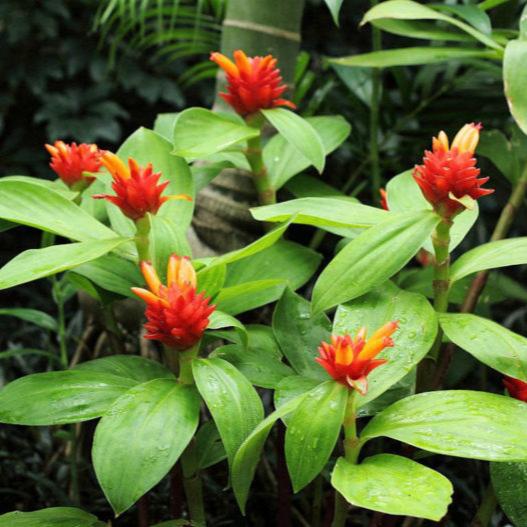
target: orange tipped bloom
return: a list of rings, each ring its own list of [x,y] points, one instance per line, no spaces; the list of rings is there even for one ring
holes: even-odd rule
[[[97,173],[101,166],[101,153],[95,144],[82,144],[78,145],[74,142],[68,145],[62,141],[57,141],[52,145],[46,144],[45,147],[51,155],[50,167],[60,178],[64,183],[70,187],[74,186],[79,190],[86,188],[95,180],[95,177],[85,175],[85,173]]]
[[[356,390],[363,396],[367,391],[367,375],[374,369],[387,362],[386,359],[379,359],[375,358],[383,349],[394,345],[391,335],[398,329],[398,321],[393,321],[386,324],[376,331],[370,339],[366,340],[366,327],[361,328],[354,339],[350,335],[340,336],[331,336],[331,343],[322,342],[318,350],[320,354],[315,360],[325,368],[329,375],[342,384]]]
[[[476,160],[473,155],[479,140],[479,133],[482,128],[481,124],[469,123],[460,129],[450,147],[447,135],[442,130],[437,137],[433,137],[432,151],[426,151],[423,160],[424,164],[414,167],[413,177],[420,187],[425,197],[439,214],[449,219],[464,209],[463,198],[468,197],[474,199],[493,193],[493,189],[484,189],[480,187],[488,181],[488,177],[478,179],[480,171],[476,166]]]
[[[297,107],[292,102],[280,97],[287,88],[282,82],[280,71],[276,66],[277,60],[271,54],[264,57],[247,57],[242,50],[234,51],[234,62],[222,54],[217,52],[211,53],[210,59],[216,63],[225,71],[227,79],[227,93],[220,93],[221,97],[241,116],[245,116],[256,113],[258,110],[286,106],[293,109]]]
[[[383,188],[382,187],[379,191],[380,195],[380,203],[382,208],[387,211],[389,210],[388,203],[387,199],[388,197],[386,190]]]
[[[503,383],[511,396],[515,398],[524,402],[527,402],[527,382],[522,381],[511,377],[506,377],[503,379]]]
[[[169,181],[158,184],[162,173],[154,173],[151,162],[144,168],[140,167],[134,159],[130,158],[127,167],[119,157],[110,152],[104,152],[101,158],[101,162],[110,173],[113,179],[112,187],[116,195],[101,194],[92,196],[96,199],[105,199],[118,206],[125,215],[135,221],[141,219],[148,213],[156,214],[163,203],[171,199],[181,199],[192,200],[188,195],[160,196],[168,185]]]
[[[146,314],[147,322],[144,327],[147,331],[146,339],[158,340],[167,346],[179,350],[185,350],[191,347],[200,340],[209,323],[209,317],[216,307],[209,304],[210,299],[205,297],[203,293],[197,293],[196,286],[196,273],[190,261],[187,257],[172,255],[169,259],[167,274],[167,286],[162,284],[152,264],[148,262],[141,262],[141,269],[149,290],[141,288],[132,288],[132,291],[147,303]]]

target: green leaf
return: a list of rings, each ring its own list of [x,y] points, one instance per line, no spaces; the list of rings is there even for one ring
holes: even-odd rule
[[[306,377],[298,375],[292,375],[281,380],[275,388],[273,398],[276,409],[279,408],[291,400],[310,391],[322,383],[318,380],[310,377]],[[284,421],[288,420],[290,418],[284,418]]]
[[[322,341],[329,341],[331,333],[331,322],[325,314],[312,315],[310,303],[299,295],[294,293],[290,288],[286,288],[274,311],[272,324],[274,333],[283,353],[298,374],[307,377],[320,380],[327,379],[326,374],[319,364],[315,362],[318,347]]]
[[[52,275],[73,268],[97,258],[115,249],[128,240],[124,238],[113,238],[96,240],[52,246],[41,249],[32,249],[22,252],[0,269],[0,289],[4,289]]]
[[[26,308],[5,308],[0,310],[0,316],[12,316],[32,323],[42,328],[52,331],[57,331],[57,321],[47,313],[38,310]]]
[[[196,450],[198,454],[198,468],[202,470],[214,465],[224,460],[227,456],[218,431],[213,421],[206,421],[200,428],[195,436],[196,444]]]
[[[387,200],[390,211],[395,212],[408,212],[413,210],[417,211],[425,209],[432,210],[432,206],[424,197],[418,185],[415,181],[412,175],[413,171],[409,170],[396,176],[389,181],[386,188],[387,192]],[[478,218],[479,210],[476,202],[472,209],[466,209],[454,218],[450,234],[451,239],[449,248],[451,252],[461,243]],[[434,252],[431,238],[424,243],[424,248],[433,254]]]
[[[235,454],[242,443],[263,418],[263,406],[257,393],[245,376],[229,363],[219,358],[194,360],[192,365],[196,384],[215,422],[227,453],[230,467],[232,467]]]
[[[131,291],[131,288],[140,286],[144,284],[144,279],[138,267],[135,263],[113,254],[108,254],[89,262],[81,265],[75,268],[74,272],[88,279],[103,289],[126,297],[137,298]]]
[[[397,35],[402,36],[419,39],[447,41],[462,42],[473,41],[472,37],[466,34],[444,27],[439,27],[434,23],[411,20],[391,19],[386,18],[373,21],[372,24],[383,31]]]
[[[367,228],[389,218],[390,214],[382,209],[372,207],[358,203],[350,198],[334,197],[314,197],[312,198],[302,198],[270,205],[249,209],[254,218],[260,221],[277,222],[286,221],[292,218],[293,223],[315,226],[344,237],[356,235],[358,229]]]
[[[154,124],[153,131],[160,135],[169,141],[172,142],[174,135],[174,128],[176,119],[179,114],[178,111],[174,113],[162,113],[158,114],[155,120]]]
[[[15,511],[4,514],[0,516],[0,527],[105,527],[104,523],[97,520],[95,516],[76,508],[70,507],[53,507],[30,512]]]
[[[322,173],[325,163],[325,150],[321,138],[311,124],[294,112],[281,108],[262,110],[262,112],[265,117],[287,141],[317,169],[319,173]]]
[[[490,470],[493,488],[501,508],[515,527],[527,527],[527,463],[490,463]]]
[[[512,142],[499,130],[493,130],[483,131],[480,136],[480,140],[478,144],[477,151],[478,155],[482,155],[488,158],[503,175],[512,183],[516,182],[520,174],[520,168],[515,148],[513,148]]]
[[[328,7],[330,11],[335,24],[335,25],[339,26],[339,14],[343,1],[344,0],[325,0],[326,4]]]
[[[202,108],[189,108],[178,115],[174,127],[174,153],[189,160],[206,157],[260,135],[260,130],[246,125],[240,120],[232,119]]]
[[[299,153],[299,151],[280,134],[275,134],[265,146],[263,150],[263,155],[264,163],[267,168],[271,185],[276,189],[281,188],[290,178],[308,168],[311,164],[310,160]],[[340,146],[348,136],[351,130],[349,123],[342,116],[320,116],[318,117],[310,117],[305,119],[315,130],[321,139],[324,149],[325,155],[327,155]]]
[[[60,358],[56,355],[50,352],[42,350],[31,348],[15,348],[0,352],[0,360],[8,359],[14,357],[22,355],[37,355],[48,358],[46,359],[56,362],[60,367],[61,363]]]
[[[198,271],[197,275],[198,291],[206,293],[207,296],[213,297],[219,292],[224,285],[226,277],[227,269],[226,264],[220,264],[218,265],[210,265]]]
[[[0,217],[13,222],[33,227],[79,241],[96,240],[115,238],[116,233],[99,222],[65,197],[50,189],[33,183],[0,179]]]
[[[194,435],[199,421],[200,399],[194,387],[179,384],[175,379],[156,379],[134,387],[117,399],[102,418],[96,429],[93,446],[92,457],[97,478],[108,500],[117,515],[125,511],[165,476],[173,466]]]
[[[252,482],[264,443],[268,436],[272,427],[277,420],[282,418],[294,411],[298,406],[307,394],[303,394],[289,401],[266,417],[264,420],[259,423],[243,442],[237,451],[232,465],[231,474],[232,487],[238,504],[242,512],[244,512],[250,486]]]
[[[159,362],[137,356],[129,355],[114,355],[85,362],[80,364],[75,367],[75,371],[80,371],[100,372],[110,374],[141,383],[156,379],[162,378],[175,379],[174,374]]]
[[[429,237],[439,220],[438,216],[429,211],[423,211],[395,215],[364,232],[345,246],[327,266],[318,278],[313,290],[313,312],[324,311],[340,303],[348,301],[360,296],[388,279],[402,268],[417,252],[424,242]]]
[[[423,393],[406,398],[393,404],[372,419],[361,433],[361,440],[365,441],[375,437],[384,436],[404,442],[428,451],[447,455],[494,461],[515,461],[527,459],[527,405],[521,401],[500,395],[466,390],[452,390]]]
[[[34,425],[49,425],[71,423],[89,420],[101,416],[114,400],[136,384],[135,381],[118,376],[97,371],[67,370],[67,371],[39,373],[20,378],[10,383],[0,391],[0,421],[9,424]]]
[[[232,327],[240,331],[240,334],[244,336],[245,340],[247,340],[247,331],[245,327],[239,320],[232,316],[219,310],[215,310],[209,317],[209,324],[207,329],[217,329],[229,327]]]
[[[438,20],[446,22],[462,30],[489,48],[501,49],[501,46],[488,36],[472,26],[460,21],[457,19],[441,13],[427,6],[411,0],[388,0],[373,7],[366,13],[361,23],[362,24],[380,19],[400,19],[415,20],[419,19],[424,20]],[[480,16],[485,16],[482,11]]]
[[[338,439],[344,418],[349,391],[346,387],[333,381],[328,381],[311,390],[299,405],[289,419],[285,440],[285,451],[286,461],[294,492],[298,492],[314,479],[322,470],[328,461]]]
[[[512,40],[506,45],[503,61],[503,74],[505,95],[511,113],[516,122],[523,132],[527,135],[527,91],[524,89],[527,84],[527,69],[524,67],[527,60],[527,40]]]
[[[439,473],[410,459],[390,454],[379,454],[365,459],[360,465],[350,463],[343,458],[339,458],[332,474],[331,483],[352,505],[393,515],[410,516],[438,521],[445,516],[453,491],[453,487],[449,480]]]
[[[440,324],[447,337],[458,346],[463,349],[488,366],[504,374],[527,382],[527,339],[490,320],[470,314],[441,314],[439,318]]]
[[[450,278],[453,282],[473,273],[485,270],[517,265],[527,264],[527,237],[521,237],[495,241],[483,244],[465,253],[453,263],[451,270]]]
[[[356,335],[360,327],[366,327],[369,335],[389,321],[399,321],[400,327],[393,335],[394,346],[382,351],[378,358],[388,359],[387,363],[377,368],[368,375],[368,392],[365,396],[357,395],[357,405],[360,407],[374,400],[409,373],[422,359],[427,354],[435,340],[438,326],[435,311],[424,296],[400,289],[390,282],[386,282],[372,291],[349,303],[339,306],[334,319],[333,334],[340,335],[345,334]]]
[[[330,62],[350,67],[364,67],[383,68],[397,66],[431,64],[451,61],[454,60],[467,61],[480,58],[495,59],[497,55],[492,51],[483,50],[475,48],[435,47],[409,47],[400,49],[393,49],[378,51],[333,59]]]
[[[53,181],[45,179],[34,177],[18,175],[11,176],[5,176],[0,180],[5,181],[19,181],[47,188],[63,196],[71,201],[79,195],[79,193],[71,190],[58,178]]]

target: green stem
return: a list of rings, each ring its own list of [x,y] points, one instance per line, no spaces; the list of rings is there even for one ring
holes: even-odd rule
[[[371,73],[372,75],[372,87],[370,107],[370,151],[371,167],[372,189],[372,199],[375,204],[379,201],[379,192],[381,185],[378,137],[379,131],[379,106],[381,90],[381,70],[377,68],[373,68]],[[381,33],[378,28],[372,26],[372,51],[378,51],[382,49]],[[371,8],[379,2],[376,0],[370,0]]]
[[[195,383],[192,371],[192,362],[194,358],[196,358],[199,352],[200,342],[199,342],[187,350],[178,352],[179,362],[179,374],[178,381],[183,384],[191,385],[195,384]]]
[[[445,313],[448,309],[448,303],[450,287],[450,255],[449,251],[450,243],[450,230],[452,223],[449,219],[443,218],[436,228],[432,236],[432,240],[435,254],[434,275],[433,281],[434,301],[434,308],[437,313]],[[443,331],[439,328],[436,338],[432,347],[426,358],[419,364],[418,371],[417,390],[418,392],[430,390],[434,383],[434,379],[436,372],[436,366],[440,353],[443,335]]]
[[[344,447],[345,459],[351,463],[356,464],[362,446],[356,432],[356,393],[354,390],[349,392],[345,415],[343,424],[344,432]],[[334,515],[331,527],[344,527],[349,507],[348,502],[339,492],[335,490]]]
[[[267,205],[276,203],[276,191],[272,186],[263,159],[260,134],[259,136],[248,140],[248,146],[245,152],[246,157],[251,169],[255,186],[258,193],[258,198],[261,205]]]
[[[151,261],[150,244],[149,237],[151,226],[151,220],[148,214],[140,219],[136,221],[136,234],[134,239],[138,254],[139,262],[144,261]]]
[[[470,527],[488,527],[492,518],[492,516],[496,508],[497,504],[497,499],[493,489],[492,484],[489,484],[485,491],[484,495],[475,516],[470,525]]]
[[[202,483],[199,473],[198,464],[198,455],[195,444],[195,438],[191,441],[181,456],[181,463],[183,474],[183,485],[186,497],[189,515],[193,525],[200,526],[205,525],[206,521],[204,506]]]

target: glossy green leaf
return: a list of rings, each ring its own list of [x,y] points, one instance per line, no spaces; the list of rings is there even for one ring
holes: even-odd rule
[[[310,303],[301,296],[293,292],[290,288],[286,288],[275,309],[273,316],[273,331],[283,353],[296,372],[300,375],[314,379],[323,380],[327,378],[325,373],[321,366],[315,362],[315,358],[318,354],[317,349],[322,341],[329,341],[331,333],[331,322],[325,314],[312,315]]]
[[[179,113],[175,112],[173,113],[162,113],[158,114],[155,120],[154,124],[153,131],[157,133],[169,141],[172,142],[174,135],[174,131],[175,121]]]
[[[432,210],[432,207],[424,197],[419,187],[412,176],[412,171],[410,170],[398,175],[391,179],[386,188],[388,205],[391,212],[407,212],[413,210],[417,211],[425,209]],[[462,212],[454,218],[450,233],[451,238],[450,245],[450,251],[456,248],[463,240],[478,218],[479,208],[476,202],[472,210],[468,209]],[[431,238],[424,243],[424,248],[433,254],[434,251]]]
[[[273,398],[275,406],[278,409],[286,403],[295,398],[308,392],[321,384],[321,381],[313,378],[296,375],[292,375],[281,380],[275,387]],[[290,418],[284,418],[284,421],[288,420]]]
[[[70,190],[61,179],[51,180],[35,177],[19,175],[15,175],[11,176],[6,176],[2,177],[1,181],[16,181],[23,182],[47,188],[63,196],[71,201],[80,194],[78,192]]]
[[[373,6],[364,16],[361,24],[387,18],[400,19],[415,20],[419,19],[424,20],[438,20],[446,22],[460,29],[490,48],[501,49],[501,47],[491,38],[484,33],[469,25],[455,18],[451,17],[418,2],[410,0],[389,0]],[[480,16],[484,17],[485,15],[482,11]]]
[[[392,335],[394,347],[384,349],[378,357],[388,359],[387,363],[377,368],[368,375],[368,393],[364,396],[357,395],[357,403],[360,407],[374,400],[409,373],[422,359],[428,352],[434,342],[437,332],[437,318],[434,310],[426,298],[421,295],[401,290],[389,281],[351,302],[338,307],[334,320],[333,333],[356,335],[361,327],[366,327],[369,335],[389,321],[399,321],[400,328]]]
[[[379,454],[365,459],[358,465],[353,464],[340,457],[337,462],[332,474],[331,483],[352,505],[393,515],[410,516],[438,521],[446,514],[453,490],[452,484],[443,475],[408,458],[389,454]]]
[[[478,154],[488,158],[507,179],[512,182],[516,181],[520,174],[520,166],[517,158],[516,151],[513,147],[512,142],[499,130],[493,129],[481,133],[477,149]]]
[[[360,296],[388,279],[402,268],[417,252],[424,242],[429,237],[439,220],[438,216],[429,211],[422,211],[395,215],[364,232],[344,247],[322,272],[314,287],[313,296],[313,311],[319,312]]]
[[[527,339],[490,320],[470,314],[440,314],[439,319],[442,328],[448,338],[458,346],[466,351],[485,364],[501,373],[527,382]]]
[[[26,376],[13,381],[0,391],[0,421],[9,424],[36,425],[49,425],[79,422],[95,418],[101,416],[117,398],[137,383],[130,379],[97,371],[68,370],[66,371],[39,373]]]
[[[475,59],[496,59],[496,54],[492,51],[488,51],[476,48],[436,47],[408,47],[406,48],[377,51],[335,59],[331,59],[332,63],[350,67],[364,67],[383,68],[397,66],[431,64],[451,61],[456,60],[465,61]]]
[[[101,288],[126,297],[137,298],[131,291],[131,287],[138,287],[144,285],[144,279],[138,267],[135,263],[113,254],[108,254],[90,262],[80,265],[75,268],[74,272],[88,279]]]
[[[296,398],[289,401],[269,415],[257,425],[247,438],[243,442],[237,451],[232,465],[231,474],[231,480],[234,493],[238,504],[243,514],[248,494],[264,444],[270,432],[272,427],[277,420],[286,416],[295,410],[306,395],[302,394]]]
[[[113,238],[50,246],[42,249],[32,249],[22,252],[0,269],[0,289],[4,289],[52,275],[73,268],[90,261],[94,260],[115,249],[128,240],[124,238]]]
[[[339,14],[343,1],[344,0],[325,0],[326,3],[330,11],[335,24],[339,27]]]
[[[325,150],[321,138],[311,124],[294,112],[281,108],[270,109],[262,110],[262,112],[265,117],[285,139],[289,143],[313,165],[317,169],[319,173],[322,173],[325,163]]]
[[[193,371],[196,384],[216,424],[228,456],[230,466],[232,466],[236,452],[242,443],[263,418],[263,406],[257,393],[245,376],[229,363],[219,358],[199,359],[193,361]]]
[[[117,515],[126,510],[165,476],[173,466],[194,435],[199,421],[200,399],[194,387],[179,384],[175,379],[156,379],[134,387],[117,399],[102,418],[96,429],[93,446],[92,457],[97,478],[107,498]]]
[[[527,527],[527,462],[521,463],[490,463],[490,470],[493,488],[501,508],[515,527]]]
[[[328,461],[338,439],[344,418],[349,391],[344,385],[332,381],[328,381],[311,390],[299,405],[289,419],[285,439],[285,451],[286,461],[294,492],[298,492],[314,479],[322,470]]]
[[[52,331],[57,331],[57,321],[50,315],[42,311],[26,308],[5,308],[0,310],[0,316],[12,316],[36,325],[44,329]]]
[[[224,285],[226,277],[227,269],[226,264],[221,264],[217,265],[213,264],[201,269],[197,274],[197,278],[198,290],[205,293],[207,296],[212,297],[218,293]]]
[[[474,273],[485,270],[517,265],[527,264],[527,237],[521,237],[495,241],[483,244],[465,253],[452,264],[450,277],[453,282]]]
[[[260,135],[260,129],[248,126],[240,120],[232,119],[202,108],[189,108],[178,115],[174,127],[174,153],[189,160],[206,157]]]
[[[361,435],[363,441],[376,437],[384,436],[404,442],[428,451],[447,455],[494,461],[515,461],[527,459],[527,404],[506,396],[466,390],[452,390],[423,393],[406,398],[395,403],[373,418],[364,429]]]
[[[415,20],[408,20],[383,18],[373,21],[372,24],[383,31],[397,35],[402,36],[419,39],[446,41],[462,42],[473,41],[472,37],[464,33],[444,27],[441,27],[431,22],[423,22]]]
[[[213,421],[206,421],[200,428],[196,434],[195,438],[196,442],[196,451],[198,454],[198,468],[202,470],[214,465],[224,460],[227,456],[218,431]]]
[[[315,226],[344,237],[355,236],[357,229],[367,228],[387,219],[391,215],[382,209],[361,204],[349,198],[333,197],[315,197],[311,198],[302,198],[270,205],[252,208],[251,213],[256,220],[274,222],[286,221],[293,217],[292,222],[295,223]]]
[[[107,373],[135,381],[141,383],[160,378],[175,379],[174,374],[159,362],[138,356],[130,355],[113,355],[110,356],[81,363],[75,367],[76,371],[80,370],[85,371]]]
[[[0,179],[0,217],[13,222],[33,227],[79,241],[96,240],[115,238],[116,234],[111,230],[85,212],[78,206],[62,195],[48,188],[32,183]]]
[[[93,515],[76,508],[70,507],[53,507],[30,512],[15,511],[4,514],[0,516],[0,527],[104,527],[106,524],[100,521]]]
[[[312,164],[307,158],[300,154],[298,150],[280,134],[276,134],[265,146],[263,150],[263,159],[268,171],[271,184],[275,189],[281,188],[290,178],[308,168]],[[305,118],[306,120],[315,130],[321,139],[324,149],[325,155],[327,155],[340,146],[350,133],[351,128],[348,122],[342,116],[321,116]]]
[[[503,72],[505,96],[511,113],[516,122],[523,132],[527,135],[527,91],[524,89],[527,84],[527,72],[525,65],[527,58],[527,40],[512,40],[506,45],[503,61]]]
[[[304,173],[296,176],[289,180],[285,186],[285,188],[293,194],[296,198],[319,197],[340,197],[347,198],[351,201],[358,202],[354,198],[350,198],[340,190],[324,182],[318,177]]]

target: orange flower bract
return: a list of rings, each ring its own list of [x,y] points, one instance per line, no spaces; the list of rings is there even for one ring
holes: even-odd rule
[[[96,199],[105,199],[118,206],[125,215],[135,221],[144,217],[147,213],[156,214],[163,203],[171,199],[181,199],[192,200],[188,195],[162,196],[163,192],[169,184],[169,180],[159,184],[161,173],[153,173],[153,169],[150,163],[144,168],[140,167],[134,159],[130,158],[127,167],[119,157],[110,152],[104,152],[101,158],[101,162],[110,173],[113,179],[112,188],[117,195],[100,194],[92,196]]]
[[[295,109],[297,107],[290,101],[280,97],[287,88],[282,82],[280,71],[276,66],[277,60],[271,54],[264,57],[248,57],[242,50],[238,50],[233,53],[234,62],[222,54],[217,52],[211,54],[210,59],[216,63],[225,71],[227,80],[227,93],[220,93],[221,97],[239,114],[245,117],[261,110],[284,106]]]
[[[394,345],[391,335],[398,329],[398,321],[393,321],[384,325],[373,334],[370,339],[366,339],[366,328],[361,328],[354,339],[350,335],[340,336],[331,336],[331,343],[322,342],[318,350],[320,355],[315,360],[322,365],[331,377],[342,384],[356,390],[363,395],[367,393],[367,376],[374,369],[387,362],[386,359],[376,359],[377,355],[384,349]]]
[[[96,178],[85,174],[86,173],[96,173],[100,170],[101,164],[101,152],[95,144],[87,144],[83,143],[78,145],[74,142],[68,145],[62,141],[56,141],[53,145],[46,144],[45,146],[51,157],[50,167],[59,176],[62,181],[70,187],[79,187],[80,190],[89,186]]]
[[[414,168],[413,177],[418,184],[425,197],[439,214],[450,219],[466,207],[462,202],[462,198],[468,197],[474,200],[482,196],[491,194],[494,190],[481,188],[482,185],[488,181],[488,177],[478,179],[480,171],[476,166],[476,160],[473,155],[479,140],[480,124],[470,123],[460,129],[450,147],[447,135],[442,130],[437,137],[433,137],[432,151],[426,151],[423,160],[423,165],[419,165]]]
[[[188,257],[173,255],[169,259],[167,274],[167,286],[162,284],[152,264],[148,262],[141,262],[141,269],[149,290],[141,288],[132,288],[133,292],[147,303],[146,314],[147,321],[144,327],[147,331],[146,338],[159,341],[171,348],[179,350],[185,350],[191,347],[200,340],[209,323],[209,316],[214,311],[215,307],[203,293],[198,293],[196,287],[196,273]]]

